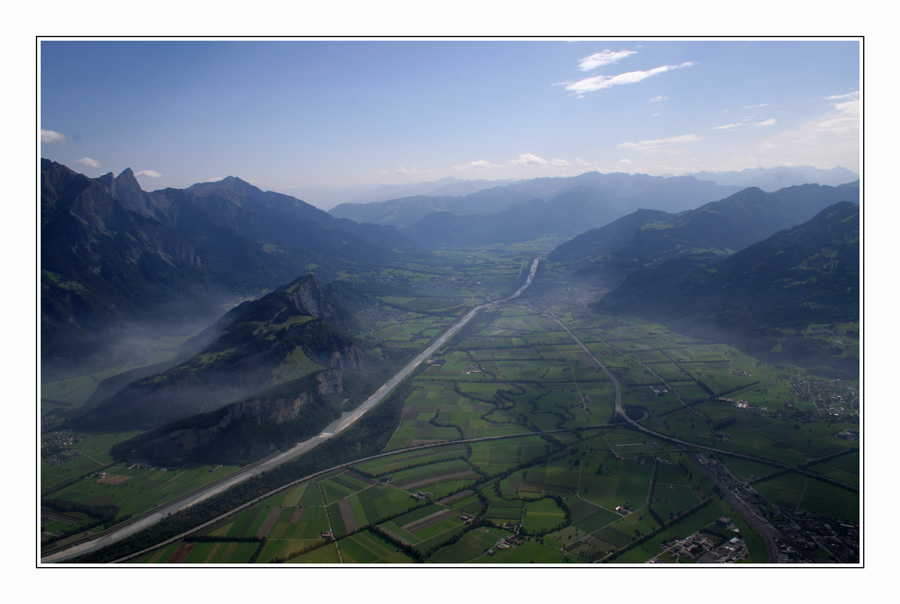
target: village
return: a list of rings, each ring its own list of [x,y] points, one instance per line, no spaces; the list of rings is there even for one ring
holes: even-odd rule
[[[70,428],[65,430],[52,432],[42,435],[41,444],[41,456],[44,461],[51,465],[58,466],[67,462],[80,456],[80,452],[74,449],[74,445],[82,439],[76,436]]]
[[[683,539],[671,540],[660,545],[662,552],[647,563],[656,564],[670,561],[677,563],[681,561],[687,561],[699,563],[716,563],[721,564],[738,562],[749,558],[749,551],[739,530],[728,516],[722,516],[716,520],[715,528],[708,530],[701,530]],[[734,536],[728,536],[727,531],[731,532]]]
[[[828,422],[858,421],[859,416],[858,412],[859,396],[858,386],[850,383],[839,380],[830,381],[809,379],[793,381],[793,398],[799,401],[810,401],[815,405],[819,416],[825,418]]]

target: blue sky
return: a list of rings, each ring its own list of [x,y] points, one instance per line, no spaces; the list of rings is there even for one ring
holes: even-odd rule
[[[292,193],[315,186],[344,187],[359,183],[406,183],[447,177],[499,179],[573,175],[591,170],[668,174],[790,165],[841,166],[859,172],[860,42],[851,39],[701,40],[532,39],[520,40],[194,40],[42,40],[39,47],[41,155],[91,176],[133,168],[145,190],[183,186],[234,174],[264,189]]]

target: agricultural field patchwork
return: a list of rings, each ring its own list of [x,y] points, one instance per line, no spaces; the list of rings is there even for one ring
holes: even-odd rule
[[[440,349],[413,375],[394,429],[386,434],[385,456],[361,461],[288,488],[178,543],[132,561],[142,563],[434,564],[693,563],[703,558],[732,562],[766,562],[765,540],[721,494],[730,488],[787,535],[799,522],[810,535],[824,525],[847,525],[851,541],[860,516],[859,417],[855,385],[810,376],[796,367],[768,365],[727,345],[691,339],[644,320],[596,313],[577,303],[528,298],[486,310]],[[387,278],[405,280],[407,288],[380,297],[368,317],[367,337],[382,340],[382,350],[398,354],[420,350],[493,287],[510,283],[510,274],[520,270],[521,258],[497,259],[495,250],[455,250],[460,288],[441,290],[438,280],[402,270]],[[44,486],[55,499],[91,506],[116,505],[120,515],[139,513],[143,504],[203,483],[204,467],[162,473],[111,466],[98,446],[92,455],[71,459],[66,470],[47,466]],[[67,522],[92,523],[81,509],[59,510],[47,518],[47,531],[63,530]],[[825,536],[805,544],[813,561],[829,561]],[[104,480],[71,480],[72,476],[102,469]]]

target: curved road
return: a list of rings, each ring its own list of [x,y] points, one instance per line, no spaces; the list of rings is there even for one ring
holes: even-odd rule
[[[347,412],[330,424],[318,435],[298,444],[290,449],[252,464],[220,481],[207,486],[171,502],[96,538],[75,545],[42,558],[41,563],[60,562],[107,546],[155,524],[167,516],[184,509],[220,493],[235,485],[293,459],[319,445],[324,441],[345,430],[372,408],[378,404],[406,377],[473,319],[482,309],[518,298],[532,283],[541,258],[535,258],[526,281],[516,292],[506,299],[481,305],[472,309],[459,321],[442,334],[364,402],[353,410]]]
[[[607,375],[612,381],[615,387],[615,406],[616,414],[620,416],[636,429],[661,440],[672,442],[688,449],[688,453],[695,462],[719,488],[722,495],[727,502],[763,541],[766,554],[767,562],[777,562],[777,551],[776,539],[784,540],[783,535],[766,520],[759,515],[752,505],[748,504],[744,499],[731,490],[717,473],[709,470],[705,464],[700,463],[695,454],[689,449],[700,449],[727,454],[734,453],[682,440],[656,432],[644,426],[627,415],[622,406],[620,385],[617,378],[613,374],[566,325],[550,313],[551,318],[565,330],[568,334],[582,349]],[[738,454],[739,458],[748,456]]]

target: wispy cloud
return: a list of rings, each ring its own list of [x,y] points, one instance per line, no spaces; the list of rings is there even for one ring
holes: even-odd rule
[[[66,137],[62,134],[58,132],[50,130],[41,129],[41,142],[45,144],[55,144],[66,145]]]
[[[613,76],[603,75],[594,76],[580,80],[576,82],[566,82],[565,89],[578,95],[582,95],[586,93],[611,88],[615,86],[636,83],[657,75],[670,71],[690,67],[696,63],[690,61],[675,65],[665,65],[648,70],[627,72]]]
[[[596,169],[591,163],[579,157],[575,157],[574,163],[577,167],[582,168]]]
[[[163,174],[153,170],[141,170],[135,173],[136,176],[142,176],[152,178],[162,178]]]
[[[533,177],[537,175],[573,176],[585,172],[599,169],[580,157],[569,158],[563,157],[544,158],[533,153],[523,153],[517,157],[499,163],[495,163],[484,159],[476,160],[453,166],[452,170],[456,173],[464,176],[468,174],[482,178],[512,178]]]
[[[75,161],[76,164],[97,169],[100,169],[102,166],[100,162],[94,159],[87,157],[83,157]]]
[[[860,112],[860,104],[859,91],[851,93],[826,97],[827,100],[838,100],[844,102],[834,103],[832,106],[839,111],[846,114],[854,115],[858,117]]]
[[[595,53],[578,61],[580,71],[590,71],[604,65],[615,63],[624,58],[637,53],[637,51],[630,50],[616,51],[605,50],[599,53]]]
[[[431,169],[412,166],[399,165],[391,169],[384,169],[378,170],[376,174],[379,179],[383,180],[383,184],[392,184],[405,182],[409,182],[413,179],[418,179],[425,180],[441,176],[443,176]]]
[[[627,142],[619,144],[618,147],[648,154],[673,154],[683,152],[682,145],[697,143],[703,141],[704,137],[694,134],[688,134],[672,137],[640,141],[641,142]]]
[[[832,102],[830,111],[794,129],[782,131],[761,141],[758,146],[772,161],[788,165],[793,164],[804,164],[826,167],[840,165],[852,170],[858,170],[860,142],[860,119],[861,105],[858,92],[825,97]]]
[[[511,163],[522,166],[527,166],[544,165],[549,162],[545,159],[530,153],[526,153],[521,155],[517,158],[511,161]]]
[[[480,159],[481,160],[476,160],[455,166],[454,167],[455,170],[468,170],[472,169],[477,170],[483,170],[493,168],[497,166],[486,160]]]
[[[752,118],[744,118],[741,122],[737,122],[711,127],[714,130],[738,130],[747,128],[751,126],[754,127],[762,127],[771,126],[777,123],[776,118],[770,118],[752,123]]]

